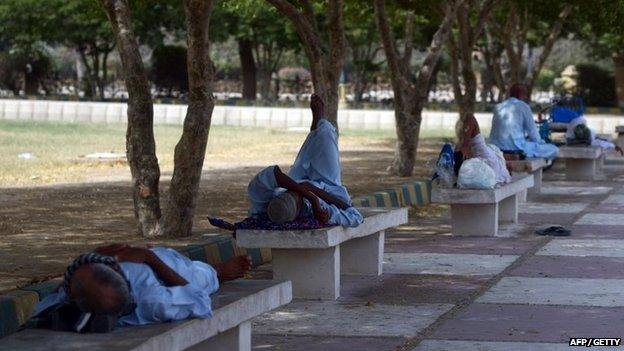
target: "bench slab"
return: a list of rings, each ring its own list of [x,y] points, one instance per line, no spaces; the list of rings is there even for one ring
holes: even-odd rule
[[[524,160],[512,161],[507,162],[511,167],[513,172],[522,173],[529,173],[533,175],[534,179],[534,183],[533,187],[529,188],[528,192],[532,194],[539,194],[541,190],[543,175],[543,168],[549,166],[552,162],[548,160],[541,158],[528,158]],[[519,200],[526,201],[526,192],[523,194],[521,194]]]
[[[335,300],[340,296],[340,274],[372,275],[376,276],[382,274],[385,230],[406,223],[408,219],[407,208],[390,209],[384,208],[363,208],[359,209],[364,217],[364,223],[355,228],[339,226],[314,230],[288,231],[244,230],[237,231],[238,246],[249,248],[271,248],[274,279],[292,281],[293,296],[297,298]]]
[[[497,203],[506,198],[515,195],[523,190],[533,186],[533,177],[529,175],[521,175],[512,177],[512,182],[493,189],[471,189],[449,188],[436,188],[432,189],[431,199],[433,203],[452,204],[490,204]]]
[[[119,328],[108,334],[81,334],[66,332],[58,332],[42,329],[29,329],[12,334],[0,340],[0,350],[59,351],[63,350],[116,351],[170,351],[194,349],[229,350],[250,350],[251,319],[288,303],[292,300],[291,283],[261,280],[236,280],[222,285],[219,291],[211,296],[214,314],[212,318],[204,319],[197,319],[143,326]]]
[[[563,146],[559,148],[559,158],[565,159],[566,165],[566,180],[577,180],[590,181],[598,179],[598,174],[601,170],[604,159],[604,152],[600,147],[594,146]]]
[[[451,210],[452,234],[460,236],[497,236],[499,223],[518,223],[518,200],[520,195],[535,184],[533,175],[519,175],[513,177],[512,182],[495,189],[470,189],[448,188],[434,188],[432,192],[432,202],[450,204]]]
[[[366,236],[407,222],[408,213],[406,208],[386,209],[388,208],[358,208],[364,218],[364,223],[355,228],[338,226],[312,230],[288,231],[253,230],[237,230],[237,245],[244,248],[301,249],[307,249],[330,248],[352,239]]]

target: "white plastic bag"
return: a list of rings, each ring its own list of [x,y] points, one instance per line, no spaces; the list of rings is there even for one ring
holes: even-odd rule
[[[457,183],[459,188],[482,189],[491,189],[495,187],[496,183],[496,177],[492,168],[479,158],[471,158],[463,162],[459,171]]]

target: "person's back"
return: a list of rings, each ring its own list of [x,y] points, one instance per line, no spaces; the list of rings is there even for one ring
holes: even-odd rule
[[[511,97],[495,106],[491,129],[489,138],[489,142],[495,145],[503,151],[515,151],[522,150],[525,144],[526,138],[526,134],[525,128],[527,116],[531,119],[531,114],[529,106],[524,102],[514,97]]]

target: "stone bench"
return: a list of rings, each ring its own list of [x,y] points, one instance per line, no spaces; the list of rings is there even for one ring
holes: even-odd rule
[[[334,300],[340,296],[340,274],[380,275],[382,270],[385,230],[406,223],[408,215],[406,208],[391,209],[373,208],[360,208],[365,222],[357,227],[346,227],[338,226],[313,230],[290,231],[244,230],[237,230],[237,245],[246,248],[271,248],[272,256],[273,278],[279,280],[292,280],[293,296],[299,298]]]
[[[560,146],[559,151],[558,158],[565,159],[566,165],[566,180],[588,180],[590,181],[598,179],[598,175],[601,171],[605,155],[602,149],[596,146]]]
[[[195,319],[143,326],[123,327],[106,334],[82,334],[67,332],[59,332],[43,329],[27,329],[7,336],[0,340],[0,350],[59,351],[80,351],[84,350],[95,351],[171,351],[182,350],[247,351],[251,350],[251,319],[288,303],[292,300],[291,282],[287,281],[282,282],[255,280],[237,280],[223,284],[217,292],[211,296],[214,315],[207,319]]]
[[[506,161],[511,167],[513,174],[518,173],[529,174],[533,175],[534,179],[534,186],[528,189],[528,193],[533,194],[539,194],[541,190],[543,174],[543,169],[551,164],[551,161],[541,158],[528,158],[524,160],[510,161]],[[518,197],[520,201],[526,201],[526,191]]]
[[[511,182],[498,188],[488,189],[433,188],[432,193],[432,203],[449,204],[451,208],[452,234],[460,236],[497,236],[499,223],[518,223],[518,197],[521,193],[534,185],[533,175],[521,175],[513,177]]]

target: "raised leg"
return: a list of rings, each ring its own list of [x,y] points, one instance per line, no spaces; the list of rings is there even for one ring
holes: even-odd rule
[[[291,280],[294,298],[336,300],[340,294],[340,245],[326,249],[272,249],[273,278],[276,280]]]
[[[514,224],[518,223],[518,199],[516,195],[513,195],[509,197],[502,200],[499,205],[499,222],[502,223],[514,223]]]
[[[453,235],[464,236],[496,236],[498,229],[498,203],[491,204],[451,204],[452,230]]]
[[[186,349],[186,351],[251,351],[251,322],[247,321],[242,323],[238,326],[225,331],[207,340]]]
[[[566,161],[566,180],[588,180],[590,181],[595,180],[597,169],[597,163],[598,163],[596,159],[575,159],[568,158]]]
[[[381,275],[382,271],[384,247],[384,230],[380,232],[360,238],[352,239],[342,243],[340,248],[341,252],[341,274],[371,275]]]
[[[528,189],[529,194],[537,194],[541,193],[542,180],[543,176],[543,170],[544,169],[540,168],[532,173],[534,177],[534,185],[532,188]]]

